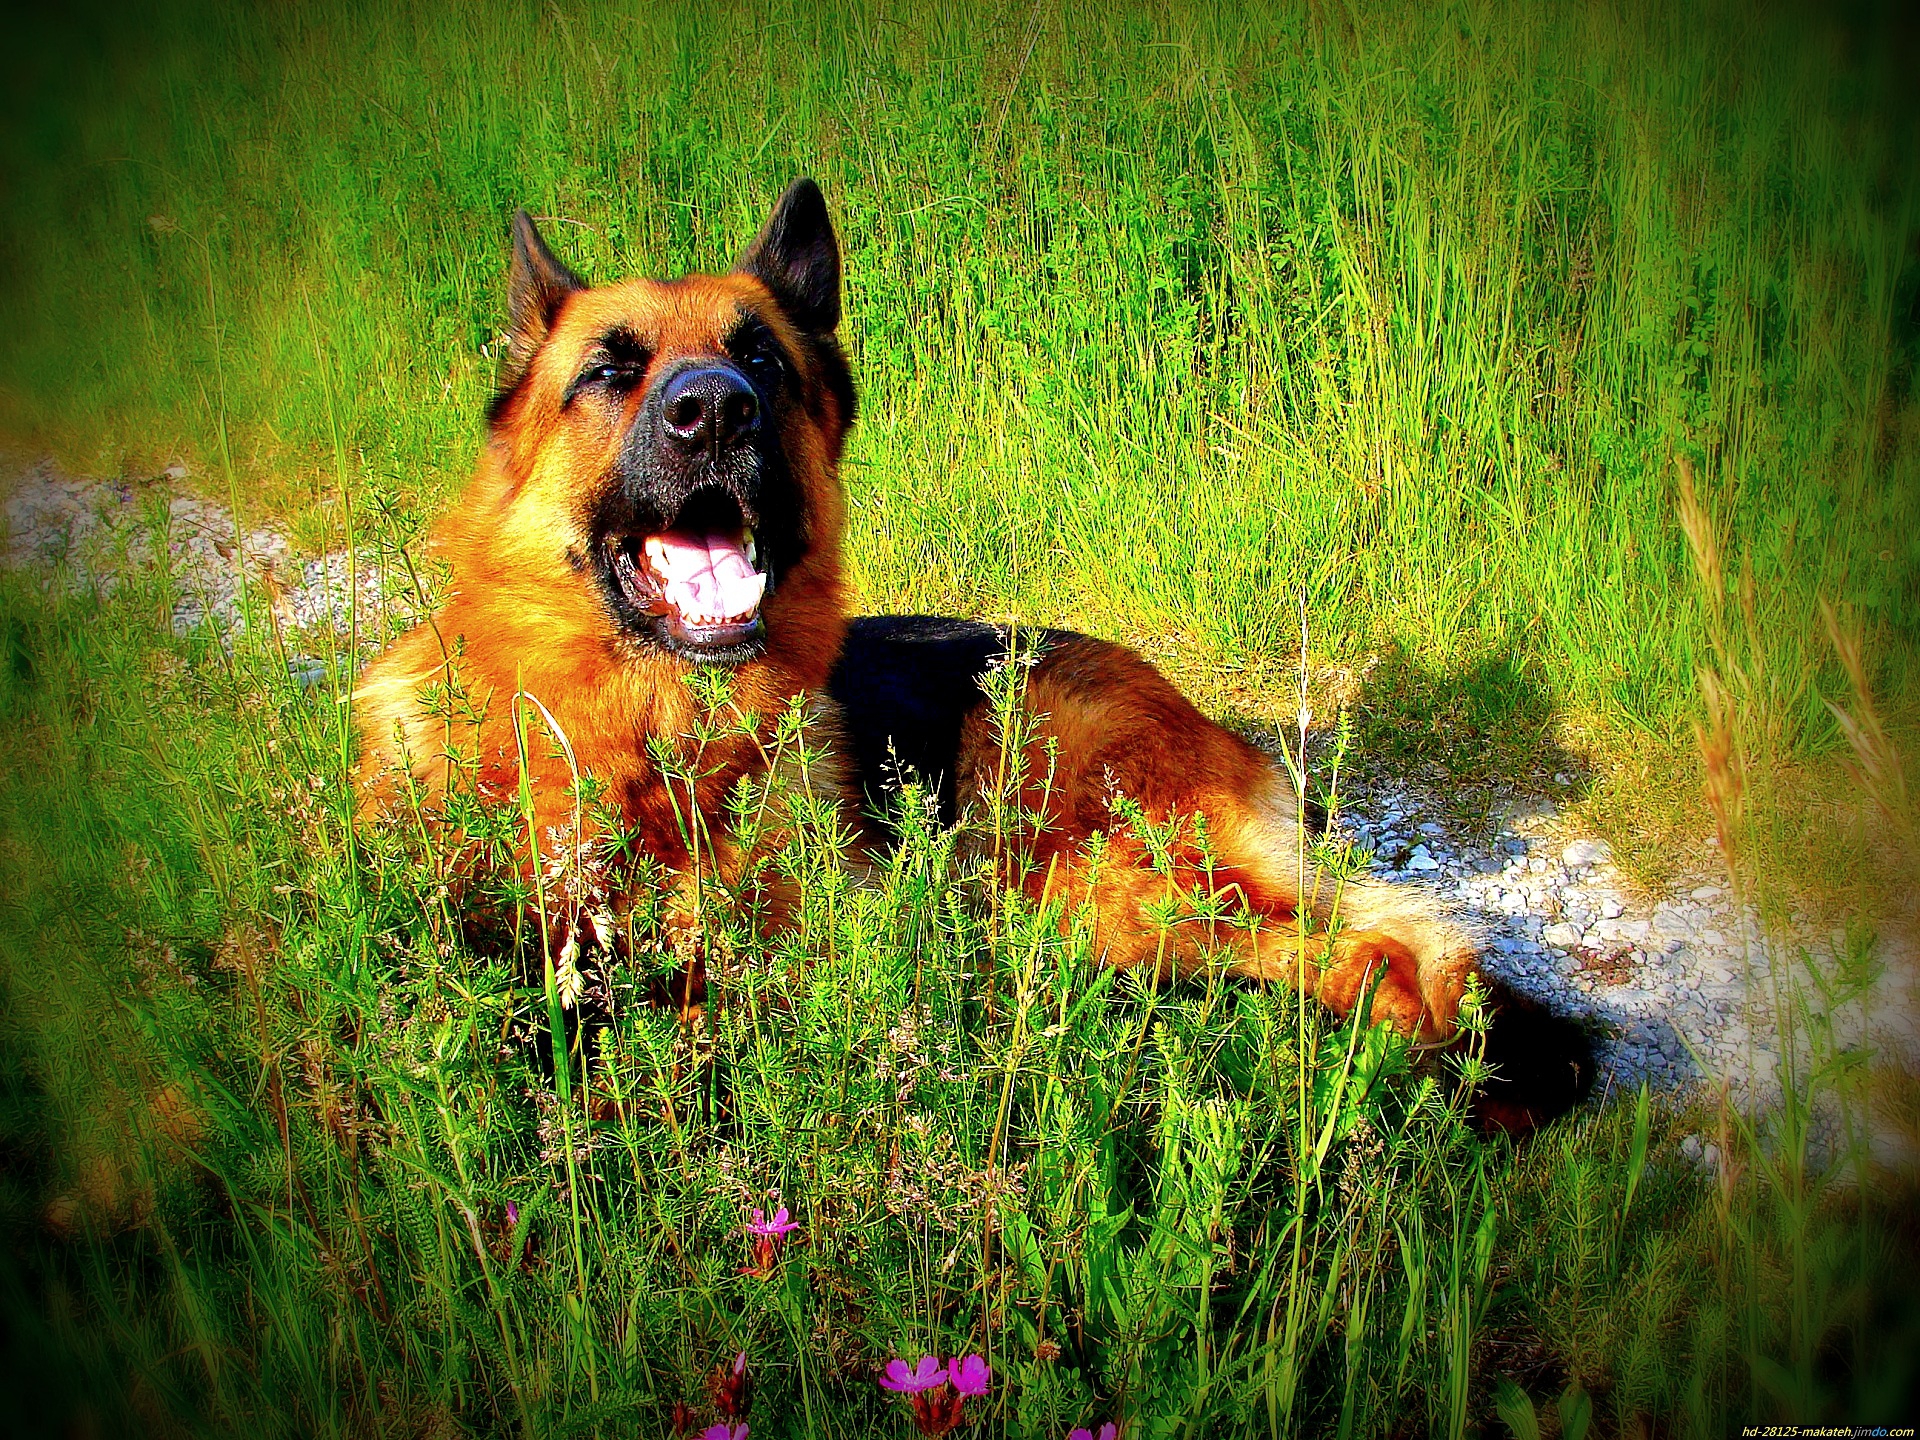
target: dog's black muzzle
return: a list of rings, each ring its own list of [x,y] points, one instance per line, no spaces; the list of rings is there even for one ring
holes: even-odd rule
[[[789,474],[770,400],[741,369],[724,360],[705,358],[682,362],[654,380],[617,454],[614,480],[593,521],[602,589],[617,621],[630,634],[688,658],[734,664],[762,653],[766,637],[762,617],[743,603],[706,602],[707,614],[697,608],[708,591],[687,589],[657,567],[683,564],[688,544],[706,540],[717,565],[725,567],[729,548],[748,556],[768,595],[805,552],[801,499]],[[676,555],[659,555],[660,542]]]
[[[759,528],[761,498],[778,448],[767,443],[766,404],[745,375],[731,364],[706,360],[685,363],[659,378],[649,391],[618,455],[617,470],[620,494],[629,507],[628,521],[637,529],[662,530],[707,519],[682,513],[698,492],[713,488],[732,501],[746,527]]]

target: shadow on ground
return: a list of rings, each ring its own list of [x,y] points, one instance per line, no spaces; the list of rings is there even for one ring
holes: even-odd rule
[[[1484,826],[1536,808],[1550,812],[1590,798],[1596,779],[1591,763],[1556,739],[1558,707],[1539,665],[1511,638],[1465,665],[1434,664],[1400,644],[1393,645],[1358,671],[1332,671],[1329,684],[1308,702],[1325,721],[1344,711],[1353,726],[1340,784],[1346,794],[1415,785],[1485,842]],[[1290,743],[1289,726],[1267,705],[1243,697],[1215,709],[1225,724],[1275,754]],[[1335,727],[1321,722],[1309,738],[1310,799],[1317,803],[1330,776]]]
[[[1369,766],[1388,773],[1482,784],[1503,781],[1520,789],[1551,788],[1560,799],[1581,798],[1589,782],[1586,763],[1554,740],[1555,702],[1539,673],[1540,667],[1516,645],[1505,644],[1460,669],[1433,666],[1401,645],[1392,646],[1362,677],[1354,712],[1356,750]]]

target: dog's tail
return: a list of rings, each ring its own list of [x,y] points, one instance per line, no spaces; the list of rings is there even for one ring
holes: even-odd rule
[[[1265,861],[1269,887],[1305,888],[1304,903],[1332,933],[1313,983],[1315,996],[1343,1015],[1370,993],[1372,1015],[1426,1045],[1457,1052],[1477,1043],[1492,1075],[1473,1097],[1472,1116],[1482,1132],[1524,1135],[1575,1108],[1590,1094],[1596,1068],[1591,1040],[1581,1025],[1487,973],[1480,963],[1486,936],[1426,887],[1355,877],[1336,883],[1300,859],[1292,787],[1276,771],[1259,804],[1241,830],[1221,831],[1242,855],[1258,855]],[[1459,1031],[1459,1006],[1476,974],[1486,997],[1490,1023],[1483,1042]],[[1256,959],[1239,967],[1243,973],[1285,978],[1294,963],[1289,954],[1277,969]],[[1286,884],[1289,870],[1309,876],[1304,887]]]
[[[1485,1133],[1523,1136],[1580,1105],[1590,1095],[1596,1068],[1591,1038],[1579,1024],[1501,982],[1487,982],[1491,1022],[1485,1037],[1483,1056],[1493,1073],[1473,1097],[1472,1114],[1477,1127]]]

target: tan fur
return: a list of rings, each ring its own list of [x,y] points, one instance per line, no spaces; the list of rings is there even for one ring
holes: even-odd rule
[[[579,770],[599,780],[624,830],[639,834],[642,849],[671,870],[690,866],[676,806],[647,744],[663,739],[690,765],[698,709],[686,683],[693,664],[624,635],[580,567],[591,502],[609,481],[619,444],[645,389],[636,386],[620,424],[582,406],[563,412],[560,396],[594,337],[616,322],[647,341],[654,373],[678,358],[716,354],[721,336],[744,310],[763,318],[795,358],[805,355],[777,303],[760,281],[738,274],[667,282],[633,281],[571,297],[497,421],[475,477],[435,538],[451,574],[440,610],[390,645],[364,672],[354,695],[364,810],[378,814],[436,805],[456,764],[469,769],[482,793],[509,801],[518,794],[521,768],[514,726],[515,695],[536,699],[562,730]],[[790,472],[804,493],[814,545],[764,603],[769,649],[732,673],[735,710],[760,717],[756,732],[710,744],[701,754],[695,808],[729,871],[745,860],[728,852],[724,803],[742,778],[762,773],[772,728],[795,695],[822,692],[845,628],[840,550],[845,508],[836,472],[846,421],[817,377],[803,374],[805,407],[782,431]],[[522,702],[528,775],[539,832],[572,829],[573,769],[532,706]],[[847,783],[831,765],[811,777],[815,785],[842,794]],[[429,704],[436,688],[453,684],[464,694],[457,704]],[[831,740],[831,713],[821,708],[816,728]]]
[[[539,834],[575,833],[574,767],[598,780],[619,824],[680,896],[703,864],[730,883],[750,862],[728,835],[724,804],[741,780],[765,772],[771,728],[796,695],[822,696],[845,632],[841,546],[846,513],[837,470],[848,420],[833,387],[807,368],[808,348],[771,290],[750,273],[573,290],[535,332],[517,334],[514,355],[525,364],[496,417],[475,478],[436,539],[451,571],[448,591],[436,615],[396,640],[364,673],[355,695],[365,811],[433,815],[459,770],[501,801],[518,795],[522,766],[513,717],[520,709],[528,737],[525,765]],[[1038,900],[1060,895],[1092,910],[1097,944],[1108,963],[1181,975],[1223,949],[1236,975],[1304,986],[1335,1010],[1349,1011],[1377,975],[1373,1015],[1427,1040],[1450,1035],[1473,960],[1473,943],[1423,894],[1358,880],[1337,886],[1301,858],[1294,791],[1264,754],[1203,716],[1145,661],[1119,647],[1082,639],[1056,645],[1030,672],[1027,703],[1042,719],[1022,801],[1047,817],[1033,844],[1034,869],[1017,877]],[[598,337],[616,325],[644,341],[653,374],[680,358],[716,356],[729,327],[749,311],[770,326],[797,369],[801,403],[787,409],[780,434],[792,479],[803,495],[811,548],[765,601],[767,651],[732,672],[735,708],[759,716],[757,731],[708,746],[693,807],[712,844],[704,858],[683,843],[685,797],[671,793],[648,746],[665,742],[689,763],[698,714],[686,683],[691,663],[627,636],[582,568],[594,503],[610,486],[623,439],[636,422],[647,386],[635,385],[621,409],[563,404],[565,390]],[[1156,872],[1140,839],[1113,825],[1113,795],[1137,801],[1150,821],[1206,816],[1213,864],[1188,842],[1171,878]],[[1001,758],[990,715],[977,709],[965,723],[956,769],[963,808],[996,791]],[[1201,896],[1227,891],[1256,927],[1212,917],[1165,928],[1148,911],[1174,889]],[[831,759],[809,777],[852,810],[855,791]],[[832,706],[816,698],[816,741],[837,738]],[[1097,865],[1085,845],[1096,830],[1110,839]],[[531,703],[535,700],[564,735],[569,759]],[[1297,923],[1304,908],[1315,932],[1302,947]]]
[[[1227,952],[1230,972],[1254,980],[1299,984],[1338,1013],[1348,1012],[1383,965],[1370,1013],[1411,1036],[1433,1041],[1452,1035],[1475,953],[1473,942],[1424,892],[1361,880],[1338,883],[1301,856],[1297,801],[1290,780],[1258,749],[1208,719],[1146,662],[1120,646],[1080,638],[1056,646],[1038,660],[1027,680],[1025,706],[1040,722],[1027,747],[1022,806],[1047,817],[1031,840],[1030,865],[1017,877],[1036,901],[1060,897],[1092,911],[1096,946],[1107,963],[1123,968],[1147,963],[1166,976],[1190,973],[1212,953]],[[1170,876],[1156,871],[1140,838],[1115,825],[1110,803],[1116,794],[1137,803],[1150,823],[1205,816],[1210,866],[1189,829]],[[960,746],[959,801],[976,808],[1000,786],[1001,753],[993,716],[984,709],[969,716]],[[1152,922],[1147,907],[1173,899],[1176,887],[1192,896],[1225,895],[1232,918],[1193,920],[1169,927]],[[1101,864],[1090,863],[1085,840],[1097,830],[1110,836]],[[1310,922],[1303,952],[1299,916],[1303,893]]]

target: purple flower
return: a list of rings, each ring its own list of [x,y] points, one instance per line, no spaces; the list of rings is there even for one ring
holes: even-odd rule
[[[789,1235],[799,1228],[798,1223],[790,1219],[788,1208],[780,1206],[770,1221],[766,1218],[763,1209],[753,1209],[753,1219],[743,1226],[743,1233],[748,1237],[751,1263],[741,1268],[741,1273],[764,1279],[771,1276]]]
[[[913,1369],[902,1358],[889,1361],[881,1386],[909,1398],[917,1430],[922,1436],[943,1437],[965,1421],[964,1409],[967,1398],[986,1395],[991,1376],[990,1368],[981,1355],[954,1357],[944,1366],[936,1355],[924,1355]]]
[[[946,1382],[947,1374],[935,1355],[922,1356],[916,1369],[910,1369],[905,1361],[897,1358],[890,1361],[886,1367],[885,1377],[879,1381],[882,1387],[901,1394],[913,1395]]]
[[[1083,1427],[1076,1428],[1069,1433],[1068,1440],[1117,1440],[1117,1427],[1112,1421],[1102,1425],[1097,1435]]]
[[[513,1241],[524,1217],[520,1208],[514,1201],[507,1201],[500,1212],[487,1214],[486,1227],[492,1238],[490,1249],[499,1262],[513,1268],[518,1268],[532,1260],[538,1237],[535,1230],[530,1224],[516,1246]]]
[[[699,1440],[747,1440],[750,1427],[745,1423],[732,1427],[724,1423],[717,1423],[703,1432]]]
[[[746,1232],[752,1235],[780,1239],[799,1227],[797,1222],[790,1220],[788,1208],[781,1206],[770,1221],[766,1220],[762,1209],[756,1208],[753,1212],[753,1220],[744,1227]]]
[[[947,1379],[958,1395],[976,1397],[985,1395],[988,1389],[991,1373],[988,1363],[979,1355],[969,1355],[963,1359],[956,1356],[949,1361]]]

